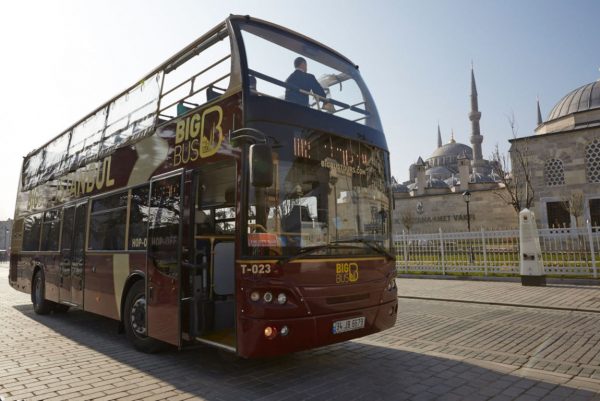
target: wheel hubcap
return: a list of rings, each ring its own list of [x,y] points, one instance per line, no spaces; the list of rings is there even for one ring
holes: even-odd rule
[[[144,337],[146,336],[145,316],[146,314],[146,304],[145,297],[142,296],[136,299],[132,306],[131,311],[131,321],[130,321],[133,331],[137,336]]]

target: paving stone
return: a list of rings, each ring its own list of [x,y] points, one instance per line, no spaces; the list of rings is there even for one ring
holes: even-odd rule
[[[599,372],[592,363],[600,348],[600,314],[473,304],[401,299],[397,325],[387,331],[353,341],[277,358],[248,361],[222,358],[214,349],[206,347],[181,352],[167,351],[157,355],[147,355],[136,352],[122,335],[117,334],[115,321],[75,310],[59,315],[38,316],[32,312],[29,295],[12,290],[4,280],[0,280],[0,395],[7,401],[26,399],[86,400],[93,398],[132,400],[144,399],[275,400],[398,400],[409,399],[468,400],[549,399],[592,398],[600,394],[592,377]],[[491,295],[514,291],[520,296],[520,289],[484,283]],[[572,361],[586,356],[586,350],[593,350],[584,366]],[[453,282],[434,285],[450,293]],[[535,369],[555,365],[556,372]],[[421,292],[432,281],[420,280]],[[0,277],[6,277],[7,269],[0,264]],[[577,293],[577,288],[571,288],[568,294]],[[581,348],[584,339],[590,348]],[[538,296],[538,302],[544,303],[544,296]]]

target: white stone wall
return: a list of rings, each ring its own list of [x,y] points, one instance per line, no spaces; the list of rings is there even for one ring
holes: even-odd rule
[[[428,233],[437,232],[441,227],[444,232],[467,231],[467,209],[461,192],[436,195],[410,196],[404,195],[396,196],[393,225],[394,234],[401,234],[404,229],[413,233]],[[499,194],[507,195],[505,188],[478,190],[470,189],[471,197],[469,204],[469,212],[471,223],[471,230],[514,228],[518,228],[518,216],[515,210],[500,198]]]
[[[513,141],[511,148],[520,147],[520,149],[527,149],[527,156],[532,174],[532,184],[535,195],[535,208],[538,225],[544,226],[548,224],[546,209],[547,202],[568,200],[573,192],[582,192],[585,200],[585,208],[583,218],[580,218],[580,226],[589,218],[589,199],[600,198],[600,183],[592,183],[587,181],[585,162],[585,146],[596,138],[600,138],[600,127],[564,132],[541,134]],[[558,159],[562,161],[564,169],[564,185],[548,186],[544,178],[544,166],[548,159]],[[513,151],[511,155],[513,168],[517,169]],[[573,227],[576,223],[573,216],[571,220]]]

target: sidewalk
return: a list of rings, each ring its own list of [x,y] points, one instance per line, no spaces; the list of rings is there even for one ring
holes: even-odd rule
[[[440,300],[455,302],[464,302],[550,309],[565,310],[600,313],[600,287],[591,285],[549,284],[545,287],[523,287],[520,282],[492,281],[453,280],[422,278],[410,278],[402,277],[397,279],[399,298],[406,298]]]

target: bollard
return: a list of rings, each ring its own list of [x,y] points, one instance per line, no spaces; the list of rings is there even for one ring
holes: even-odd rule
[[[520,236],[520,268],[521,282],[523,286],[546,286],[546,278],[544,272],[541,250],[539,239],[534,213],[527,209],[523,209],[519,214]]]

